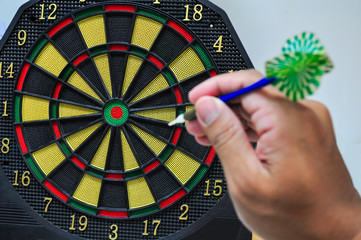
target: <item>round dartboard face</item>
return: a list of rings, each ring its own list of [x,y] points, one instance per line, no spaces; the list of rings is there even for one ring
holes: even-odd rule
[[[240,53],[237,45],[219,15],[204,3],[175,1],[106,2],[74,1],[68,3],[41,1],[28,8],[3,46],[1,68],[1,77],[7,81],[1,85],[2,117],[0,121],[1,158],[3,169],[13,187],[31,208],[45,220],[70,236],[94,239],[151,239],[166,238],[183,231],[199,220],[217,205],[227,191],[225,180],[220,163],[213,148],[200,146],[186,131],[184,125],[169,127],[168,123],[184,112],[194,108],[188,98],[189,90],[203,81],[224,72],[250,67],[247,56]],[[12,55],[5,54],[12,51]]]

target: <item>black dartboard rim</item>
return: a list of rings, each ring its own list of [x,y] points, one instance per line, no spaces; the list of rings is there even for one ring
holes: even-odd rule
[[[203,62],[205,70],[199,74],[209,73],[209,77],[214,76],[219,72],[213,59],[201,42],[186,26],[176,19],[160,11],[139,4],[124,2],[106,2],[79,9],[65,16],[50,27],[34,44],[22,66],[20,75],[16,83],[16,88],[13,101],[15,102],[14,111],[15,120],[14,124],[20,149],[27,165],[42,186],[56,198],[77,211],[103,218],[124,219],[145,217],[168,208],[180,201],[199,184],[211,166],[215,155],[214,149],[210,148],[207,155],[200,162],[201,166],[193,176],[177,190],[150,205],[133,209],[128,205],[128,209],[111,209],[95,207],[76,199],[57,185],[43,173],[32,153],[37,151],[29,151],[29,146],[24,139],[23,134],[25,127],[20,116],[21,109],[20,98],[25,96],[38,97],[37,95],[22,91],[27,79],[27,73],[31,67],[38,67],[34,62],[42,52],[49,42],[59,50],[62,51],[52,39],[62,34],[70,24],[77,25],[81,21],[100,15],[104,17],[111,12],[134,15],[133,18],[140,16],[163,24],[163,28],[171,28],[189,42],[181,53],[191,48]],[[54,90],[53,97],[49,98],[50,108],[49,121],[53,126],[56,137],[56,142],[68,159],[63,164],[70,160],[92,177],[99,177],[111,181],[129,181],[137,179],[140,175],[144,177],[158,166],[164,164],[177,148],[180,132],[185,130],[178,126],[173,128],[173,135],[168,141],[168,147],[151,163],[141,169],[126,172],[102,172],[79,159],[74,150],[69,154],[72,150],[59,129],[60,125],[59,108],[56,113],[53,108],[67,102],[55,103],[55,99],[60,99],[61,91],[59,85],[65,85],[70,76],[69,69],[78,71],[78,66],[87,59],[93,59],[104,54],[108,55],[115,52],[124,52],[128,55],[140,57],[159,68],[159,72],[168,79],[169,88],[173,93],[173,98],[176,100],[174,106],[165,106],[177,108],[177,115],[182,114],[190,104],[184,104],[185,95],[181,93],[179,83],[174,73],[170,73],[169,64],[177,59],[173,59],[166,64],[164,59],[153,53],[155,41],[149,51],[136,45],[130,44],[130,38],[128,43],[113,42],[95,46],[78,53],[73,59],[67,59],[69,62],[59,75],[59,81]],[[112,101],[123,101],[129,108],[129,112],[132,113],[131,100],[137,95],[128,90],[123,96],[118,95],[112,98],[103,94],[97,94],[104,100],[103,109]],[[138,118],[130,118],[129,122],[135,124]],[[170,153],[168,152],[173,151],[163,160],[162,155]],[[101,120],[108,123],[105,118],[103,113]],[[200,77],[197,73],[189,78]],[[60,52],[64,57],[68,57],[65,52]],[[98,119],[90,125],[102,121]],[[121,125],[122,130],[126,133],[125,127]],[[77,106],[86,107],[78,102]],[[107,129],[115,126],[109,125]],[[148,110],[146,107],[140,110]],[[102,124],[100,128],[107,124]],[[140,101],[146,101],[146,98]],[[136,151],[131,147],[134,153]]]

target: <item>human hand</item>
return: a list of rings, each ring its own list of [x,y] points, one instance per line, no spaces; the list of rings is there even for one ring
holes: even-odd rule
[[[204,82],[190,92],[190,100],[196,104],[198,119],[189,123],[187,129],[201,145],[214,145],[223,166],[230,194],[239,217],[249,229],[267,240],[326,239],[361,239],[361,235],[357,236],[361,228],[361,199],[353,184],[336,144],[331,118],[326,108],[319,103],[311,101],[291,102],[272,86],[268,86],[234,101],[228,106],[219,100],[209,96],[220,96],[250,85],[263,77],[258,72],[251,70],[246,72],[221,75]],[[256,149],[252,148],[250,141],[258,141]]]

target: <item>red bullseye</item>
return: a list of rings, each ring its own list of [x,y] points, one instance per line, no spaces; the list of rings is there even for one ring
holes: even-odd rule
[[[111,116],[115,119],[119,119],[123,116],[123,112],[122,108],[118,107],[113,107],[111,111]]]

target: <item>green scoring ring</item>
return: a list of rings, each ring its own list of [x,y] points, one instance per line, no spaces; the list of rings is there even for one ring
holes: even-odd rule
[[[129,111],[126,105],[123,101],[119,100],[112,100],[106,104],[103,113],[103,115],[105,119],[110,125],[115,126],[120,126],[122,125],[128,120],[129,116]],[[119,107],[122,111],[121,117],[119,118],[114,115],[114,109],[118,108],[116,109],[119,109]]]

